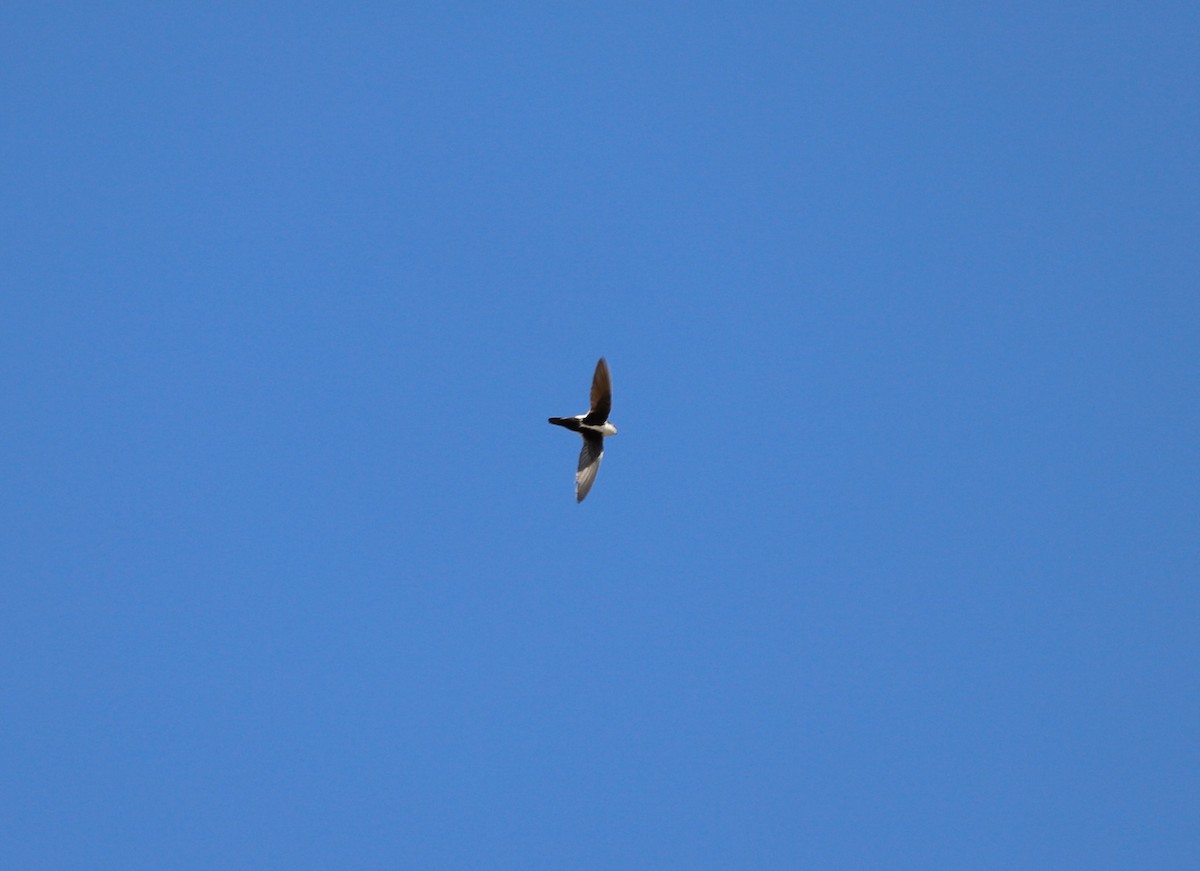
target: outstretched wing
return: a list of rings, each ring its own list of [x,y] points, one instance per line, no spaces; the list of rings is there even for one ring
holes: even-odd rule
[[[576,490],[577,502],[582,502],[590,490],[595,479],[603,453],[603,437],[595,434],[584,432],[583,437],[583,444],[579,457],[578,467],[576,479]]]
[[[594,425],[602,424],[607,420],[611,410],[611,381],[606,361],[602,356],[596,364],[590,398],[590,410],[584,419],[584,423]]]

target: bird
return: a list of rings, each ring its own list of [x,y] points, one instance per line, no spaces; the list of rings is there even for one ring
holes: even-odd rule
[[[604,437],[617,434],[617,428],[607,420],[611,410],[611,380],[606,360],[602,356],[596,365],[590,395],[590,409],[587,413],[565,418],[555,417],[548,418],[549,423],[564,427],[580,434],[584,441],[579,457],[576,479],[576,503],[582,502],[592,487],[604,452]]]

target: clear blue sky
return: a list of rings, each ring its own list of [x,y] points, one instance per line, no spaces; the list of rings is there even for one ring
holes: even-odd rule
[[[1200,854],[1200,15],[1195,3],[495,4],[7,3],[0,15],[0,408],[0,867],[16,869],[1185,868]],[[615,436],[588,501],[572,496],[578,439],[545,419],[582,412],[598,356],[613,369]]]

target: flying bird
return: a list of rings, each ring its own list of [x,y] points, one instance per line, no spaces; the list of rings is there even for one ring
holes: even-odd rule
[[[583,445],[580,453],[576,478],[576,500],[581,503],[588,493],[595,479],[604,450],[604,437],[617,434],[617,428],[608,421],[611,405],[611,383],[607,362],[602,356],[596,365],[590,396],[590,409],[587,413],[567,418],[550,417],[549,423],[561,426],[579,433],[583,439]]]

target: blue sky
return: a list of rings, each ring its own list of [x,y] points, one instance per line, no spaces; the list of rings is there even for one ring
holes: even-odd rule
[[[0,16],[3,158],[0,162],[0,391],[4,546],[0,550],[0,865],[12,868],[1182,868],[1200,852],[1200,545],[1199,14],[1194,3],[842,4],[7,4]],[[604,354],[613,370],[615,436],[588,501],[572,497],[578,440],[545,420],[584,411],[593,365]]]

